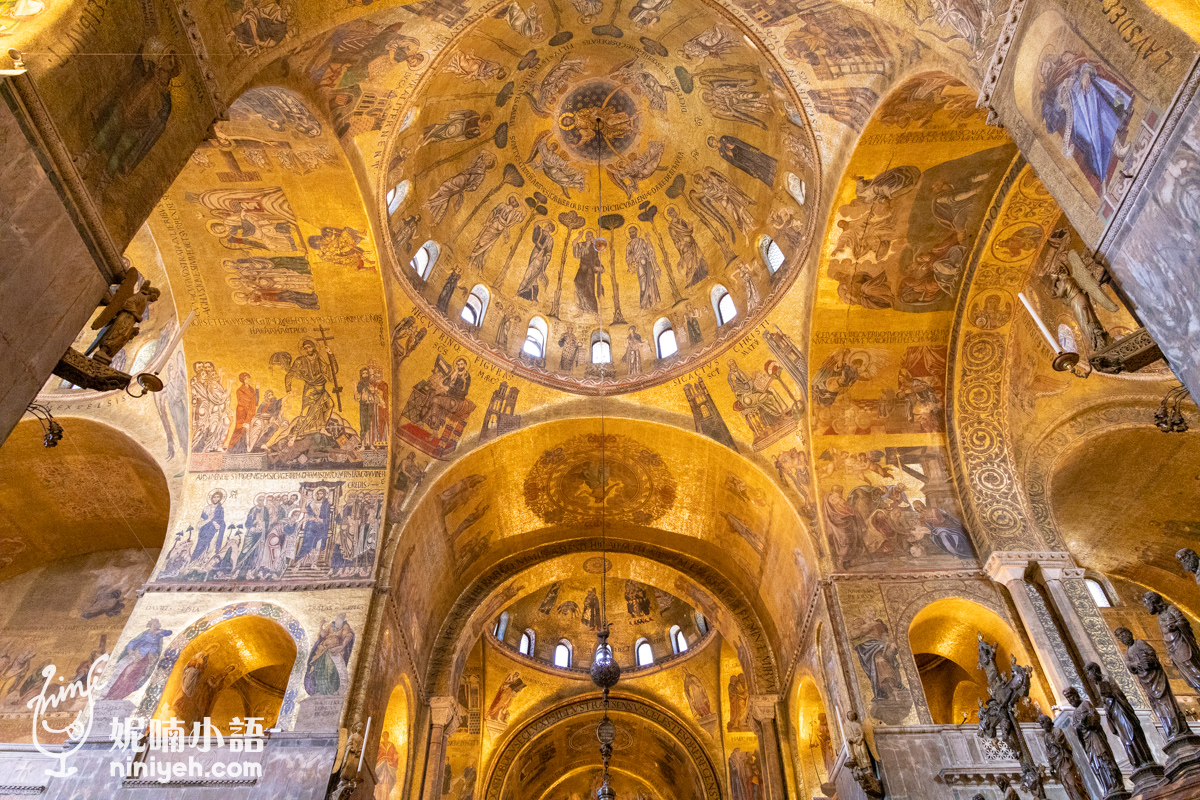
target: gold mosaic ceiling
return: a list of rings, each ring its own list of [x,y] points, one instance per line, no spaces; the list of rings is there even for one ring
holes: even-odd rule
[[[0,519],[0,582],[54,559],[92,552],[133,548],[155,551],[161,547],[167,527],[169,498],[166,480],[151,455],[130,438],[108,426],[80,418],[61,419],[70,434],[53,450],[42,447],[42,427],[29,419],[16,426],[0,453]]]
[[[673,655],[670,633],[678,626],[691,647],[703,636],[696,624],[695,609],[672,593],[646,583],[618,574],[610,557],[605,595],[607,616],[601,615],[600,577],[602,558],[598,554],[584,561],[581,572],[566,575],[515,602],[505,609],[509,619],[503,642],[517,650],[523,631],[528,629],[536,633],[533,657],[551,663],[556,645],[563,640],[569,641],[573,649],[572,665],[585,670],[591,666],[596,631],[607,621],[610,633],[608,641],[619,664],[628,671],[636,663],[635,647],[643,638],[650,643],[655,664]]]
[[[780,297],[800,269],[812,237],[816,151],[809,125],[776,66],[736,22],[694,0],[655,5],[644,0],[631,7],[552,3],[525,11],[515,3],[480,21],[442,52],[388,147],[386,187],[401,185],[402,203],[388,218],[399,276],[416,303],[454,330],[470,348],[536,381],[575,392],[625,391],[662,382],[730,345]],[[481,325],[462,320],[463,309],[475,286],[485,287],[487,307]],[[438,257],[425,277],[407,265],[429,239],[438,244]],[[760,252],[764,234],[778,241],[787,259],[774,273]],[[525,349],[527,327],[535,316],[546,322],[545,349]],[[679,352],[659,359],[654,337],[669,321]],[[737,308],[737,317],[719,326],[713,300],[725,289]],[[612,364],[593,365],[590,346],[599,334],[611,340]]]

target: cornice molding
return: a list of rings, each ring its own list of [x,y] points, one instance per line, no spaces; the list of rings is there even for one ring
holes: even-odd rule
[[[1016,31],[1027,0],[1012,0],[997,40],[993,54],[984,73],[976,108],[988,108],[987,124],[998,125],[999,121],[991,105],[992,96],[998,84],[1008,53],[1015,38]]]
[[[158,582],[144,584],[138,593],[140,597],[147,593],[245,593],[268,592],[317,591],[333,589],[375,589],[375,580],[371,578],[355,578],[353,579],[331,579],[319,581],[273,582],[266,583],[258,582],[200,583],[176,582],[172,583]]]

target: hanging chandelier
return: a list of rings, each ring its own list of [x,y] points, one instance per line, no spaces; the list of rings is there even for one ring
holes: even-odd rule
[[[608,643],[609,627],[607,622],[606,577],[608,566],[606,543],[606,521],[607,491],[604,485],[601,508],[601,623],[597,632],[597,638],[590,673],[593,683],[602,690],[603,714],[596,731],[603,766],[601,784],[596,793],[597,800],[615,800],[616,793],[611,784],[609,769],[615,737],[615,726],[608,715],[609,692],[619,681],[621,670],[614,658],[612,648]],[[597,233],[604,231],[601,226],[603,210],[602,200],[601,151],[602,123],[597,115],[596,122],[597,156]],[[603,482],[607,484],[605,424],[603,397],[603,370],[600,377],[601,434],[600,438],[601,458],[600,474]],[[602,252],[609,244],[598,235],[594,245],[596,250]],[[600,325],[603,330],[602,315]]]

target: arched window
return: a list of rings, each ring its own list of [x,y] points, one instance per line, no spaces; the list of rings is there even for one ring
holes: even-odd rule
[[[411,187],[411,183],[407,180],[403,180],[386,193],[385,199],[389,216],[395,214],[407,196]]]
[[[571,667],[572,663],[572,646],[569,640],[563,639],[555,647],[553,663],[555,667],[567,669]]]
[[[460,315],[463,320],[473,327],[480,327],[487,309],[490,296],[488,290],[482,284],[478,284],[472,288]]]
[[[498,640],[503,641],[505,636],[509,620],[509,616],[508,612],[503,612],[499,618],[494,629],[494,635]]]
[[[786,260],[786,256],[776,242],[769,236],[763,235],[759,240],[759,245],[760,255],[771,274],[776,273]]]
[[[597,331],[592,334],[590,350],[591,356],[591,362],[594,364],[608,364],[612,362],[611,340],[608,335],[602,331]]]
[[[701,636],[706,635],[709,629],[707,620],[703,614],[699,611],[694,611],[694,619]]]
[[[731,295],[723,285],[717,284],[711,289],[711,299],[718,325],[724,325],[737,317],[738,312]]]
[[[640,638],[635,645],[636,666],[642,667],[651,665],[654,661],[653,651],[648,640],[644,638]]]
[[[535,633],[530,629],[526,629],[522,635],[519,643],[518,652],[523,655],[532,656],[534,651],[535,641]]]
[[[673,625],[670,630],[670,638],[672,649],[675,654],[679,654],[688,651],[688,645],[687,639],[679,625]]]
[[[664,359],[674,355],[678,352],[678,346],[671,322],[665,316],[656,322],[654,328],[654,338],[657,355],[659,359]]]
[[[523,352],[535,358],[541,359],[545,357],[546,342],[548,337],[548,327],[546,322],[541,316],[535,316],[530,320],[525,341],[522,348]]]
[[[440,249],[436,242],[431,240],[424,243],[410,261],[410,265],[421,279],[425,281],[431,273],[432,269],[438,258]]]
[[[1086,576],[1085,583],[1092,598],[1097,607],[1102,608],[1107,608],[1112,607],[1112,603],[1103,585],[1097,580]]]
[[[129,370],[129,374],[136,376],[144,370],[156,354],[159,346],[159,340],[155,339],[150,341],[140,348]]]

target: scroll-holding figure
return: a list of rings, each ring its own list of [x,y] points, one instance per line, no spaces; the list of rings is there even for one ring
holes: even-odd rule
[[[1156,592],[1148,591],[1143,596],[1143,603],[1149,613],[1157,617],[1169,657],[1185,681],[1194,690],[1200,693],[1200,648],[1191,625],[1184,614],[1177,606],[1167,604],[1161,595]]]
[[[1039,716],[1038,722],[1043,731],[1043,739],[1051,771],[1061,785],[1069,800],[1089,800],[1083,779],[1074,760],[1072,748],[1064,731],[1054,726],[1053,720],[1044,714]]]
[[[1085,670],[1097,692],[1105,709],[1109,729],[1119,738],[1128,757],[1133,771],[1131,776],[1137,789],[1144,790],[1162,781],[1164,769],[1155,762],[1153,753],[1132,704],[1120,686],[1103,674],[1099,665],[1092,662],[1085,665]]]
[[[1129,629],[1120,626],[1114,632],[1115,638],[1126,648],[1125,661],[1128,669],[1139,681],[1148,699],[1154,714],[1166,737],[1165,751],[1168,757],[1167,766],[1168,776],[1173,775],[1181,759],[1188,760],[1195,752],[1200,740],[1191,730],[1184,712],[1175,698],[1165,671],[1154,648],[1147,641],[1135,639]]]
[[[1090,700],[1082,697],[1076,688],[1068,687],[1064,692],[1065,697],[1074,709],[1071,713],[1071,724],[1084,750],[1088,763],[1104,793],[1104,800],[1127,800],[1132,795],[1124,789],[1123,777],[1100,721],[1100,716]]]

